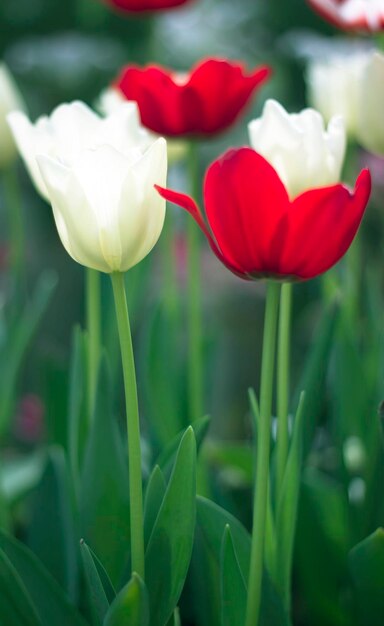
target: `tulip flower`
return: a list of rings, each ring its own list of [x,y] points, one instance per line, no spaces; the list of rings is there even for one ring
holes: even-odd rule
[[[163,226],[165,214],[165,202],[155,193],[154,184],[164,184],[166,176],[166,141],[160,137],[153,145],[142,151],[135,147],[127,155],[107,145],[101,145],[92,150],[85,150],[68,165],[58,157],[53,157],[48,154],[37,156],[37,161],[45,188],[52,205],[56,225],[63,245],[73,259],[84,266],[107,273],[124,272],[136,264],[148,254],[158,240]]]
[[[303,280],[312,278],[328,270],[343,256],[351,244],[361,222],[370,194],[370,176],[368,171],[363,171],[358,178],[353,191],[338,182],[345,142],[340,120],[334,119],[328,128],[328,132],[324,131],[321,117],[316,111],[306,110],[297,115],[289,116],[277,103],[268,102],[262,118],[250,124],[251,142],[257,150],[247,147],[229,150],[209,167],[204,184],[205,217],[191,197],[163,188],[157,188],[162,197],[181,206],[191,214],[205,235],[214,253],[225,266],[238,276],[247,280],[268,277],[283,280]]]
[[[149,66],[142,68],[131,66],[124,68],[113,86],[128,99],[136,101],[140,111],[141,120],[144,126],[157,133],[169,137],[192,136],[208,136],[225,130],[238,118],[253,94],[269,76],[270,70],[265,65],[248,74],[242,64],[216,59],[207,59],[195,66],[189,73],[181,74],[156,66]]]
[[[384,100],[384,54],[375,51],[370,57],[364,68],[359,86],[358,112],[357,119],[357,138],[363,147],[372,152],[379,155],[384,156],[384,110],[383,106]]]
[[[34,125],[23,112],[12,112],[8,117],[8,121],[14,136],[16,143],[34,184],[42,197],[49,201],[49,194],[37,162],[37,155],[41,154],[56,158],[68,166],[85,150],[107,145],[124,155],[129,155],[133,149],[139,149],[147,147],[154,141],[151,135],[140,125],[137,107],[135,103],[126,103],[104,118],[99,116],[83,103],[75,101],[69,104],[62,104],[55,109],[49,117],[45,116],[39,118]]]
[[[359,109],[359,99],[361,88],[361,83],[364,70],[371,53],[353,50],[336,53],[327,58],[319,57],[310,61],[307,72],[307,90],[309,103],[322,114],[326,122],[336,115],[341,115],[345,122],[348,135],[354,139],[358,125]],[[362,118],[366,120],[366,114]]]
[[[18,110],[24,110],[25,106],[20,93],[10,73],[5,64],[1,63],[0,66],[0,169],[3,169],[13,161],[17,153],[14,141],[6,120],[7,116],[11,111]]]
[[[307,0],[313,9],[318,12],[321,16],[341,29],[366,32],[376,32],[384,29],[384,0]]]
[[[275,168],[286,187],[290,196],[293,197],[307,189],[329,185],[339,180],[345,152],[346,143],[344,123],[340,116],[336,116],[330,120],[327,130],[325,130],[323,120],[320,114],[312,109],[305,109],[298,114],[288,114],[280,104],[273,100],[267,100],[261,117],[250,122],[249,127],[250,142],[255,151],[264,156]]]
[[[122,11],[134,13],[153,12],[175,8],[182,5],[187,4],[191,0],[104,0],[107,4]]]

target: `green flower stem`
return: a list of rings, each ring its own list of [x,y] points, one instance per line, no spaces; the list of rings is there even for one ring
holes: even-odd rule
[[[257,434],[257,457],[253,513],[253,523],[250,567],[248,585],[248,593],[245,626],[258,626],[261,602],[263,568],[264,562],[264,553],[269,475],[271,424],[272,398],[276,337],[280,287],[279,283],[272,281],[267,281],[267,288],[266,305],[264,326],[260,397],[260,415]]]
[[[88,333],[88,414],[90,419],[93,413],[100,357],[101,335],[101,307],[100,284],[100,273],[96,270],[88,268],[86,270],[86,325]]]
[[[290,350],[290,335],[291,319],[292,297],[292,284],[287,282],[282,285],[280,299],[279,325],[278,344],[277,377],[277,414],[278,418],[277,441],[277,464],[276,487],[276,502],[279,502],[284,476],[288,454],[289,440],[289,428],[288,424],[289,406],[289,388],[290,378],[289,374]]]
[[[5,169],[3,173],[3,180],[6,203],[8,211],[8,221],[10,244],[10,261],[12,273],[15,281],[16,288],[20,288],[20,282],[22,279],[23,257],[25,242],[23,223],[22,205],[22,201],[16,166],[12,166]]]
[[[203,416],[203,368],[202,345],[202,319],[200,269],[200,234],[197,226],[192,219],[188,219],[187,225],[188,283],[187,305],[188,313],[188,393],[189,399],[190,421],[193,421]],[[199,184],[199,176],[197,144],[191,140],[189,145],[188,162],[191,192],[192,196],[197,200]]]
[[[111,274],[120,343],[123,371],[126,407],[127,431],[128,439],[129,477],[130,503],[131,547],[131,560],[132,570],[144,580],[145,568],[143,521],[143,506],[142,485],[140,428],[135,368],[131,334],[123,273],[117,272]]]

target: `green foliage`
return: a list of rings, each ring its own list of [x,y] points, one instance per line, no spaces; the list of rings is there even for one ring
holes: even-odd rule
[[[112,411],[109,372],[104,357],[101,364],[93,420],[84,456],[79,493],[80,534],[99,557],[110,577],[113,584],[118,585],[127,563],[129,540],[129,516],[128,471],[122,448],[121,437]]]
[[[224,531],[221,555],[221,596],[222,626],[236,626],[244,623],[245,619],[245,611],[247,599],[247,588],[242,573],[241,573],[231,534],[230,526],[227,525]]]
[[[12,572],[16,572],[16,587],[20,588],[22,582],[22,588],[26,589],[34,607],[34,611],[38,617],[38,626],[69,626],[86,626],[86,623],[68,599],[63,590],[29,549],[15,539],[0,531],[0,551],[5,557],[5,567],[9,570],[4,569],[4,583],[0,580],[0,594],[7,594],[6,587],[10,584],[8,576],[13,576]],[[21,626],[24,622],[19,623],[14,626]],[[11,571],[8,567],[11,562]],[[9,626],[5,622],[3,626]],[[23,602],[22,597],[19,604]]]
[[[0,550],[0,605],[1,609],[0,618],[0,622],[1,626],[42,626],[38,618],[31,600],[17,572],[3,551],[4,550]]]
[[[31,520],[28,531],[28,545],[55,579],[67,592],[71,598],[75,598],[78,580],[78,553],[76,544],[73,502],[70,491],[70,484],[66,460],[63,450],[57,447],[51,447],[48,451],[45,469],[34,495]]]
[[[27,303],[23,311],[18,313],[12,321],[9,328],[0,328],[0,335],[6,338],[5,345],[1,345],[0,360],[0,395],[1,399],[0,414],[0,438],[4,436],[7,432],[14,407],[19,377],[22,365],[31,342],[40,324],[49,304],[55,289],[57,281],[56,277],[52,272],[46,271],[40,277],[30,302]],[[0,324],[6,324],[4,317]]]
[[[361,626],[368,624],[371,626],[381,626],[384,622],[384,530],[380,528],[354,547],[349,554],[349,565],[353,582],[356,590],[356,600]]]
[[[148,595],[145,585],[137,574],[134,572],[131,579],[128,583],[119,593],[111,605],[103,623],[106,626],[150,626],[149,618]]]
[[[165,626],[172,614],[179,599],[187,573],[192,551],[195,521],[196,467],[196,443],[193,429],[189,427],[181,439],[174,466],[167,488],[147,545],[145,558],[146,568],[146,582],[149,595],[151,622],[151,626]]]

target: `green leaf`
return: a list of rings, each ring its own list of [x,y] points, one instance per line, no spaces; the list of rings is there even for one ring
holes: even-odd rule
[[[309,467],[303,472],[297,524],[297,538],[295,556],[297,580],[301,595],[305,598],[306,621],[317,626],[329,625],[334,626],[351,626],[354,622],[348,611],[348,607],[340,604],[340,581],[347,579],[347,556],[351,545],[349,505],[346,492],[343,486],[315,468]]]
[[[349,554],[349,565],[356,592],[356,597],[359,613],[361,626],[381,626],[384,622],[384,529],[380,528],[354,547]]]
[[[0,531],[0,546],[17,572],[33,602],[42,626],[86,626],[85,622],[76,609],[72,606],[61,588],[42,565],[31,551],[18,541]]]
[[[57,281],[56,275],[50,271],[46,271],[40,276],[31,301],[27,303],[22,313],[18,314],[16,322],[12,328],[7,333],[7,342],[2,351],[2,359],[0,363],[0,395],[1,399],[0,414],[0,439],[8,429],[14,405],[17,386],[17,381],[26,353],[52,297]]]
[[[296,391],[293,405],[298,407],[301,392],[305,388],[306,394],[303,408],[304,422],[303,445],[303,456],[305,458],[311,448],[316,427],[317,420],[323,407],[324,397],[323,389],[327,370],[329,357],[333,344],[333,338],[340,311],[338,302],[333,302],[324,312],[321,320],[315,333],[315,338],[300,381]]]
[[[109,603],[103,584],[99,575],[98,570],[88,547],[84,541],[80,541],[80,552],[82,560],[86,584],[89,600],[89,604],[93,626],[102,626],[104,618],[109,608]]]
[[[241,572],[232,539],[231,534],[230,526],[226,524],[223,537],[221,555],[221,596],[222,626],[242,626],[245,622],[245,618],[247,598],[247,593],[245,581]]]
[[[146,581],[149,593],[150,601],[151,626],[164,626],[172,615],[180,596],[188,570],[192,549],[195,523],[196,503],[195,499],[196,487],[196,442],[193,430],[190,426],[186,431],[180,443],[174,466],[165,495],[151,534],[146,551]]]
[[[222,539],[226,525],[230,526],[232,539],[241,574],[244,580],[248,580],[251,543],[250,535],[239,521],[229,513],[211,501],[198,496],[197,501],[196,536],[189,585],[192,589],[193,597],[199,597],[199,602],[194,604],[193,611],[199,616],[194,618],[201,626],[215,626],[221,624],[220,595],[220,560]],[[286,612],[270,578],[265,570],[263,578],[263,585],[261,615],[261,626],[288,626],[289,622]]]
[[[144,529],[145,545],[147,545],[162,502],[165,494],[167,485],[166,484],[164,476],[159,466],[155,465],[148,481],[145,495],[144,510]]]
[[[27,592],[24,585],[17,572],[8,558],[4,551],[0,549],[0,626],[41,626],[41,623],[36,612],[31,599]]]
[[[149,626],[149,617],[148,596],[146,588],[140,577],[134,572],[128,584],[122,589],[110,607],[104,621],[104,626]]]
[[[276,553],[276,567],[273,577],[278,588],[281,592],[286,608],[290,611],[290,595],[292,562],[298,507],[301,478],[302,456],[303,412],[305,397],[304,391],[301,395],[295,418],[292,438],[282,487],[280,500],[277,507],[276,520],[276,535],[278,542]]]
[[[186,431],[183,430],[175,436],[173,440],[166,446],[157,459],[156,463],[161,469],[165,477],[168,478],[171,472],[180,443]],[[205,416],[192,423],[192,427],[195,435],[197,451],[199,451],[201,445],[207,433],[210,423],[210,416]]]
[[[147,411],[152,431],[161,448],[174,438],[181,428],[184,432],[187,422],[183,408],[184,376],[184,369],[181,365],[180,356],[180,326],[172,315],[168,315],[162,302],[154,306],[152,315],[148,316],[143,333],[142,349],[140,359],[144,373],[143,380],[146,386],[146,391],[145,395],[149,406]],[[168,374],[164,377],[164,365],[167,361]],[[169,354],[172,354],[172,359],[169,359]]]
[[[85,550],[92,559],[96,568],[98,576],[101,582],[106,596],[108,601],[108,605],[112,603],[116,596],[116,592],[108,575],[104,567],[93,551],[91,549],[85,542],[84,540],[81,540],[80,545],[80,549]]]
[[[64,453],[61,448],[52,446],[48,451],[45,470],[34,495],[30,525],[28,531],[28,544],[34,553],[57,581],[68,593],[71,598],[75,598],[77,589],[78,575],[78,552],[73,519],[73,510],[68,472]]]
[[[80,511],[80,534],[95,552],[105,567],[114,585],[118,585],[128,558],[129,536],[129,515],[128,472],[122,449],[122,445],[116,422],[112,413],[109,373],[104,356],[101,362],[93,422],[86,448],[80,487],[79,507]]]
[[[70,370],[68,412],[68,452],[71,471],[76,493],[78,492],[80,475],[80,468],[82,464],[86,435],[88,431],[87,416],[87,412],[85,404],[86,374],[85,364],[86,346],[86,337],[77,326],[74,331],[72,347],[72,352]]]

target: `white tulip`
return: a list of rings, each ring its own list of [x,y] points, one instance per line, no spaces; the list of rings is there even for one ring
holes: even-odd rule
[[[11,111],[18,110],[23,110],[25,107],[22,97],[10,73],[5,64],[0,63],[0,170],[12,162],[17,153],[14,141],[6,120],[7,116]]]
[[[384,54],[375,51],[370,57],[366,65],[361,79],[358,106],[357,138],[364,148],[374,153],[384,156]]]
[[[345,126],[342,118],[337,116],[331,119],[326,130],[320,113],[312,109],[306,109],[297,114],[288,114],[280,104],[273,100],[267,100],[261,117],[250,122],[249,127],[250,143],[254,150],[260,154],[274,167],[292,198],[306,190],[330,185],[339,182],[346,144]]]
[[[117,271],[124,272],[142,260],[151,250],[160,236],[165,216],[165,202],[155,190],[154,184],[165,186],[167,164],[165,139],[160,138],[148,148],[141,151],[136,148],[125,154],[108,145],[101,145],[92,150],[86,150],[76,155],[70,165],[59,158],[46,155],[36,156],[43,182],[51,202],[57,228],[64,247],[74,260],[87,267],[108,273]]]
[[[61,162],[69,166],[73,163],[79,154],[88,149],[94,149],[103,145],[109,145],[125,156],[134,148],[147,147],[153,142],[153,138],[140,124],[137,106],[135,102],[127,102],[119,107],[105,118],[99,116],[83,103],[75,102],[58,106],[49,117],[45,116],[39,118],[33,125],[24,113],[19,112],[8,115],[8,121],[13,133],[18,148],[24,160],[31,177],[39,193],[48,201],[49,194],[37,163],[37,155],[41,154],[59,158]]]
[[[307,78],[308,98],[310,105],[320,112],[327,123],[334,115],[341,115],[344,119],[349,137],[355,137],[358,120],[359,97],[361,86],[361,82],[365,67],[370,56],[370,52],[355,52],[351,51],[347,54],[341,53],[325,58],[312,59],[307,70]]]

